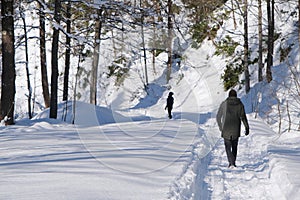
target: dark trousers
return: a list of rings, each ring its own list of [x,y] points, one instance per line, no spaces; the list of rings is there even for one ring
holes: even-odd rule
[[[172,119],[172,112],[171,114],[172,108],[169,108],[168,106],[168,113],[169,119]]]
[[[237,158],[237,153],[238,139],[234,140],[230,140],[224,139],[225,148],[229,164],[230,165],[231,165],[235,166],[236,156]]]

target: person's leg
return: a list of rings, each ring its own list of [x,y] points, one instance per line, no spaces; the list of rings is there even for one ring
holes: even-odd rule
[[[168,114],[170,119],[172,119],[172,112],[171,114],[172,108],[168,108]]]
[[[238,143],[238,139],[234,140],[232,140],[232,153],[234,157],[234,164],[235,166],[235,162],[237,157],[237,151]]]
[[[235,166],[235,158],[232,152],[232,141],[230,140],[224,139],[225,148],[229,164],[229,166]]]

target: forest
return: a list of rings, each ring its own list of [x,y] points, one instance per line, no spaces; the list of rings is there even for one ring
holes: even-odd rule
[[[184,60],[183,51],[175,45],[178,38],[183,38],[183,41],[197,49],[205,39],[212,41],[216,49],[216,54],[223,55],[231,58],[226,67],[221,78],[224,85],[224,91],[241,84],[247,94],[250,89],[253,70],[248,68],[252,66],[257,66],[257,81],[272,82],[272,73],[274,49],[274,42],[279,38],[280,34],[276,32],[276,12],[289,12],[292,21],[298,16],[297,26],[299,26],[299,18],[300,1],[289,1],[291,10],[287,11],[275,9],[282,1],[268,0],[258,0],[255,13],[251,9],[252,14],[258,17],[256,22],[248,22],[249,6],[254,1],[248,0],[183,0],[179,1],[169,0],[122,0],[118,1],[104,0],[6,0],[1,2],[1,42],[1,118],[8,126],[15,123],[15,107],[16,83],[17,69],[21,67],[26,69],[26,74],[21,77],[28,84],[24,87],[29,119],[35,115],[33,108],[38,96],[43,99],[43,108],[50,108],[50,118],[57,118],[57,111],[58,103],[79,98],[77,88],[79,82],[86,85],[89,95],[88,102],[97,106],[99,95],[99,70],[105,69],[107,78],[114,76],[116,86],[122,87],[122,82],[125,78],[134,59],[140,59],[144,75],[141,79],[146,92],[149,84],[147,71],[151,67],[155,72],[157,56],[165,52],[165,84],[172,78],[172,70],[180,61]],[[243,32],[233,32],[232,35],[243,36],[242,44],[230,37],[216,39],[217,32],[228,18],[232,18],[235,26],[243,25]],[[38,70],[40,74],[40,83],[42,94],[35,94],[33,88],[33,68]],[[293,47],[289,46],[281,50],[282,60],[286,58]],[[254,37],[258,40],[257,50],[251,48]],[[109,52],[109,58],[103,62],[103,51]],[[249,27],[253,30],[255,25],[256,34],[249,36]],[[33,49],[35,57],[34,64],[31,57]],[[296,76],[296,72],[291,68],[291,72]],[[242,51],[235,51],[238,47]],[[88,68],[86,63],[91,63]],[[109,42],[110,45],[102,45]],[[300,30],[298,34],[300,39]]]

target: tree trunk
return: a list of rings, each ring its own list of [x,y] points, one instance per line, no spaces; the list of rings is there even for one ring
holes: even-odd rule
[[[299,45],[300,43],[300,0],[298,0],[298,35]],[[299,50],[300,52],[300,47]]]
[[[58,53],[59,33],[59,28],[55,26],[54,25],[53,32],[52,51],[51,66],[52,64],[51,87],[51,92],[50,111],[50,118],[57,118],[57,103],[58,99],[57,95],[58,91]],[[56,24],[59,25],[60,23],[61,18],[60,14],[61,8],[61,0],[55,0],[55,6],[54,19]]]
[[[97,88],[98,70],[99,57],[100,45],[100,39],[102,26],[101,19],[101,14],[102,10],[98,10],[98,17],[96,21],[95,28],[95,36],[94,38],[95,42],[93,57],[92,67],[91,76],[90,95],[90,103],[96,105],[97,103]]]
[[[148,79],[147,64],[147,57],[145,45],[144,27],[144,17],[142,12],[141,17],[141,30],[142,44],[144,57],[144,61],[145,77],[145,87],[149,86],[148,85]],[[142,8],[142,1],[140,0],[140,5],[142,11],[143,6]]]
[[[77,71],[75,77],[74,93],[73,101],[72,118],[72,124],[75,124],[76,114],[76,98],[77,90],[77,86],[79,75],[80,66],[82,54],[83,46],[81,46],[80,49],[78,59]]]
[[[14,8],[13,10],[14,1],[12,0],[1,1],[2,33],[2,77],[1,100],[1,119],[5,118],[5,123],[8,125],[14,124],[14,114],[15,92],[15,75],[16,77],[15,68],[15,62],[14,58],[15,54],[14,45]]]
[[[48,84],[47,62],[46,59],[46,51],[45,26],[45,15],[43,5],[45,4],[44,0],[40,0],[38,4],[40,12],[39,18],[40,28],[39,26],[40,38],[40,55],[41,73],[42,85],[43,95],[45,106],[45,108],[48,108],[50,105],[49,82]]]
[[[156,74],[156,31],[155,18],[153,17],[154,26],[153,27],[153,44],[151,52],[152,50],[152,66],[154,74]]]
[[[237,28],[237,24],[236,20],[235,15],[234,3],[233,0],[231,0],[232,8],[232,13],[233,17],[232,15],[233,19],[234,26],[235,30]]]
[[[64,82],[63,95],[63,101],[67,101],[68,100],[68,96],[69,78],[70,64],[71,48],[70,50],[71,44],[71,39],[69,36],[70,33],[71,35],[71,15],[72,17],[71,10],[71,1],[68,1],[67,4],[67,11],[66,16],[67,14],[66,26],[67,24],[66,45],[65,62]]]
[[[29,64],[28,47],[28,40],[27,33],[26,22],[24,13],[21,13],[21,17],[23,22],[24,35],[25,47],[25,56],[26,62],[25,60],[26,68],[27,83],[28,93],[28,116],[30,120],[32,117],[31,101],[32,97],[32,91],[30,79]]]
[[[262,74],[263,68],[263,43],[262,26],[262,9],[261,2],[263,0],[258,0],[258,30],[259,48],[258,69],[258,82],[263,81],[263,72]]]
[[[267,81],[269,84],[272,80],[272,73],[271,69],[273,65],[273,53],[274,35],[274,14],[274,0],[272,0],[272,6],[271,4],[271,0],[267,0],[267,8],[268,26],[268,49],[267,60],[267,64],[266,75]]]
[[[249,52],[248,35],[248,1],[246,0],[244,0],[244,65],[245,83],[245,90],[247,94],[250,90],[250,78],[248,66],[249,64],[249,60],[248,56]]]
[[[172,42],[173,36],[172,38],[173,31],[172,14],[173,16],[172,9],[172,0],[168,0],[167,6],[168,8],[168,25],[167,23],[168,29],[168,48],[168,53],[167,70],[166,78],[167,84],[171,78],[172,66]]]
[[[298,0],[298,39],[299,45],[298,50],[299,48],[299,57],[300,55],[300,0]],[[298,67],[298,70],[300,70],[300,64]]]

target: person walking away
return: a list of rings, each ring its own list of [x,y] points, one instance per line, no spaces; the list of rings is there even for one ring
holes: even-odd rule
[[[169,94],[167,100],[167,104],[165,108],[165,110],[168,109],[168,115],[169,119],[172,119],[172,112],[174,100],[173,95],[174,93],[173,92],[169,92]]]
[[[221,132],[224,140],[225,148],[230,168],[236,167],[237,150],[241,127],[241,122],[243,122],[246,131],[245,134],[246,136],[249,135],[249,126],[243,103],[241,101],[237,96],[237,92],[232,89],[230,91],[227,99],[221,103],[216,117],[219,129]]]

